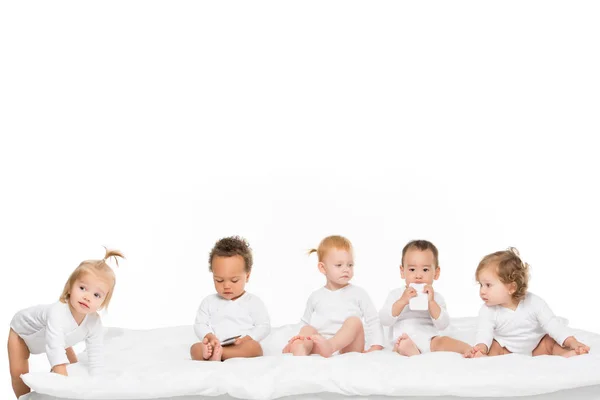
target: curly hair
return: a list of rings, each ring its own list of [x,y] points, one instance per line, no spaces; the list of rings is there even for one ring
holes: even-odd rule
[[[247,241],[243,238],[239,236],[232,236],[218,240],[210,252],[209,259],[209,271],[212,272],[212,262],[215,257],[232,257],[238,255],[244,259],[245,265],[245,272],[250,273],[253,263],[252,251]]]
[[[424,251],[429,250],[433,253],[435,265],[436,268],[439,267],[439,263],[438,250],[434,244],[429,241],[425,240],[413,240],[405,245],[402,251],[402,265],[404,265],[404,259],[407,252],[412,249],[417,249],[420,251]]]
[[[521,260],[518,250],[514,247],[510,247],[504,251],[500,251],[486,255],[480,262],[477,268],[475,277],[477,281],[481,271],[486,268],[491,266],[495,267],[495,271],[502,283],[507,284],[515,283],[516,289],[512,296],[517,301],[525,297],[528,288],[529,274],[529,265]]]

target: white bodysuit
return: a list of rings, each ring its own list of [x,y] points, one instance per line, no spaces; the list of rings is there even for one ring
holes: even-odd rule
[[[366,350],[373,345],[383,345],[383,334],[377,311],[366,291],[359,287],[350,284],[342,288],[334,291],[323,287],[312,293],[309,297],[302,320],[304,324],[312,326],[325,338],[332,338],[347,318],[355,316],[362,320],[365,334]]]
[[[388,344],[393,347],[395,340],[405,332],[415,344],[421,353],[430,352],[430,343],[432,338],[439,335],[439,331],[447,328],[449,324],[449,316],[443,296],[439,293],[434,291],[434,300],[440,307],[441,311],[437,319],[433,319],[428,310],[411,310],[407,304],[398,316],[392,316],[392,308],[394,303],[401,297],[406,288],[399,288],[390,292],[379,314],[382,324],[386,326],[391,326],[389,340]]]
[[[92,376],[100,373],[103,367],[103,330],[100,316],[96,313],[87,314],[81,324],[77,325],[67,303],[57,302],[52,304],[34,306],[21,310],[13,317],[10,326],[25,342],[31,354],[46,353],[51,366],[63,364],[69,364],[65,349],[85,340],[89,366],[89,371]]]
[[[260,341],[267,337],[271,330],[269,314],[264,304],[258,297],[246,292],[241,296],[234,300],[225,299],[217,294],[213,294],[208,296],[203,299],[197,312],[194,328],[196,334],[201,341],[207,333],[213,333],[220,341],[238,335],[249,336],[256,341]]]
[[[545,301],[533,293],[527,293],[514,310],[499,305],[493,306],[482,305],[479,314],[476,338],[476,344],[484,343],[489,349],[494,339],[503,347],[514,353],[531,355],[543,337],[547,334],[555,340],[560,345],[564,344],[565,339],[572,335],[570,329],[566,327],[560,319],[555,316]]]

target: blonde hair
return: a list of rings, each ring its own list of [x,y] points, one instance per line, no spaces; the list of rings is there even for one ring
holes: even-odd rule
[[[118,265],[118,257],[125,258],[121,252],[117,250],[108,250],[105,246],[105,255],[103,259],[99,260],[88,260],[81,262],[77,268],[73,271],[65,284],[63,291],[59,299],[60,302],[67,303],[70,296],[70,291],[75,281],[85,274],[92,274],[104,280],[109,284],[110,288],[99,310],[109,305],[116,282],[116,278],[113,270],[106,262],[110,257],[114,257],[117,267]]]
[[[317,249],[310,249],[307,254],[309,255],[316,252],[318,257],[318,261],[321,263],[328,250],[333,248],[350,252],[353,252],[353,248],[351,242],[346,238],[342,236],[337,235],[333,235],[325,238],[321,241]]]
[[[507,284],[515,283],[516,286],[515,291],[512,295],[513,299],[520,300],[525,297],[528,288],[529,274],[529,265],[521,260],[518,250],[514,247],[510,247],[504,251],[500,251],[486,255],[480,262],[477,268],[475,277],[477,281],[481,271],[486,268],[491,266],[495,267],[495,271],[502,283]]]

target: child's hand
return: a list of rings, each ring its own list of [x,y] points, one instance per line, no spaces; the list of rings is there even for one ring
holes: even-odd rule
[[[590,347],[576,340],[576,338],[572,336],[569,336],[564,342],[564,347],[566,347],[572,350],[575,350],[576,354],[579,355],[585,354],[589,353],[590,349]]]
[[[239,345],[247,341],[252,340],[252,338],[251,337],[246,335],[247,336],[244,336],[235,340],[234,345]]]
[[[428,300],[429,302],[433,302],[434,300],[434,290],[432,286],[432,285],[427,284],[426,286],[425,284],[423,291],[428,294]]]
[[[370,353],[370,352],[383,350],[383,347],[380,345],[373,345],[367,350],[363,352],[366,353]]]
[[[66,365],[67,364],[61,364],[57,365],[56,364],[53,368],[52,366],[51,372],[52,372],[66,376],[68,376]]]
[[[416,291],[413,287],[407,286],[400,299],[403,303],[408,304],[411,298],[418,296]]]

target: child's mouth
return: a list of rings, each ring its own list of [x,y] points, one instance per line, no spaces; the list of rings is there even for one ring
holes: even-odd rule
[[[87,309],[89,309],[89,306],[87,304],[80,302],[78,303],[83,307]]]

